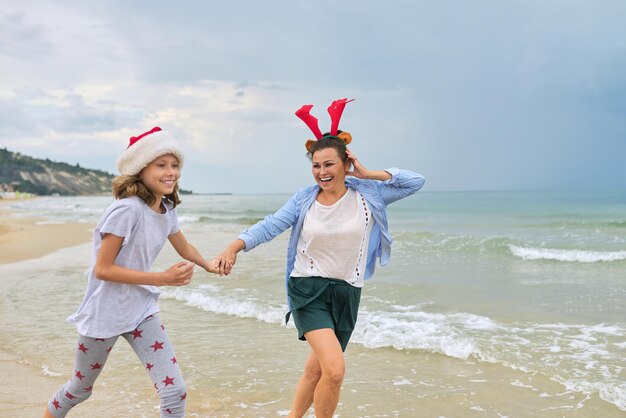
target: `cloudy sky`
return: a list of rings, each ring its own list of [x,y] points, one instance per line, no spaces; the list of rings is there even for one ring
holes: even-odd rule
[[[303,144],[311,133],[292,113],[301,105],[310,102],[324,132],[330,123],[325,109],[334,98],[356,98],[347,107],[340,127],[353,133],[353,151],[367,167],[379,169],[396,166],[415,170],[427,176],[426,190],[626,189],[626,1],[530,1],[326,1],[63,1],[0,0],[0,146],[26,154],[115,172],[115,160],[127,145],[128,138],[157,125],[176,134],[187,157],[181,185],[197,192],[291,192],[312,182]]]

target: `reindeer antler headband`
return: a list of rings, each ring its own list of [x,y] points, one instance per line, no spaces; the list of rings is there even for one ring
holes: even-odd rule
[[[314,135],[317,140],[327,137],[334,138],[342,142],[347,145],[351,142],[352,138],[349,132],[344,131],[338,134],[338,127],[345,105],[355,99],[350,99],[344,98],[333,101],[331,105],[327,109],[331,119],[331,127],[328,135],[323,135],[319,128],[318,119],[309,113],[313,106],[314,105],[304,105],[294,113],[295,115],[303,121],[307,125]],[[308,139],[304,145],[309,152],[311,147],[316,141]]]

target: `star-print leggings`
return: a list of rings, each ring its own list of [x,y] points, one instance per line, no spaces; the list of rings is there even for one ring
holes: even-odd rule
[[[145,318],[135,330],[121,335],[126,339],[141,361],[153,382],[161,402],[161,417],[184,417],[186,398],[186,387],[172,346],[158,315],[152,315]],[[112,348],[119,336],[104,339],[87,337],[79,335],[75,357],[73,377],[49,400],[48,408],[55,417],[65,417],[70,409],[91,396],[94,384],[105,364]]]

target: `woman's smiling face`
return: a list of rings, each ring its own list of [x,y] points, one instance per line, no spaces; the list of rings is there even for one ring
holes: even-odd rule
[[[336,149],[331,147],[321,149],[315,152],[312,157],[312,175],[317,183],[323,191],[342,191],[345,187],[345,182],[346,172],[349,167],[348,162],[344,163],[339,156]]]

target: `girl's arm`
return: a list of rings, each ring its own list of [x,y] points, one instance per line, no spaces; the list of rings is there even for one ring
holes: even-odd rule
[[[179,286],[189,284],[193,273],[194,264],[185,262],[180,262],[172,266],[163,272],[147,272],[126,268],[115,264],[115,260],[125,238],[110,234],[106,234],[103,238],[97,254],[94,272],[96,278],[103,280],[119,283],[138,285],[169,286]]]
[[[203,257],[193,245],[189,243],[181,231],[180,230],[174,234],[169,235],[168,239],[178,254],[183,258],[204,268],[207,272],[214,273],[220,273],[219,268],[214,266],[214,262],[210,262]]]

